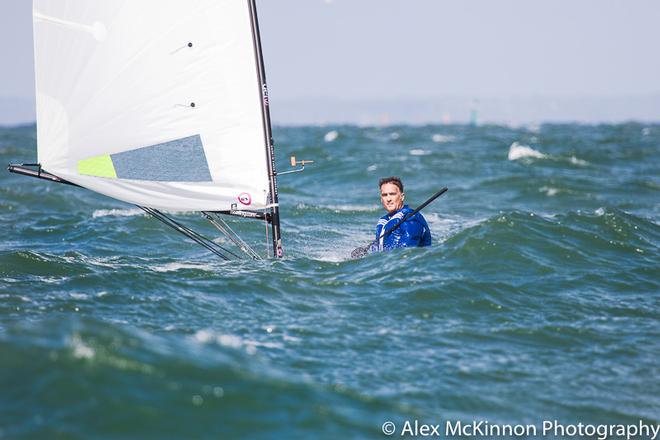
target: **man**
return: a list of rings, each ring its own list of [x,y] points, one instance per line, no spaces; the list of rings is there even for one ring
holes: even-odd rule
[[[394,227],[405,216],[414,210],[403,204],[405,197],[402,180],[397,177],[388,177],[380,180],[379,184],[382,204],[388,213],[377,222],[376,235],[377,244],[372,247],[372,252],[405,247],[419,247],[430,246],[432,240],[428,224],[420,212],[412,216],[386,237],[382,237],[386,232]]]

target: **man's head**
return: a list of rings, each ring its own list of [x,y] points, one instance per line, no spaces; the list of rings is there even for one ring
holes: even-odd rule
[[[387,177],[380,180],[379,185],[383,207],[391,214],[401,209],[404,205],[405,194],[403,192],[403,184],[400,178],[396,177]]]

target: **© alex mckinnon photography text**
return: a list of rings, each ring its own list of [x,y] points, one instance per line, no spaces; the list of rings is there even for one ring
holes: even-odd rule
[[[656,440],[660,431],[660,425],[646,423],[641,420],[636,424],[586,424],[582,423],[568,424],[562,423],[556,420],[545,420],[535,424],[493,424],[483,420],[468,422],[448,420],[439,424],[426,424],[417,420],[411,421],[406,420],[398,425],[391,421],[384,422],[381,428],[383,433],[388,436],[435,437],[486,437],[490,438],[497,437],[594,437],[600,440],[617,438],[629,440],[633,438],[641,438]]]

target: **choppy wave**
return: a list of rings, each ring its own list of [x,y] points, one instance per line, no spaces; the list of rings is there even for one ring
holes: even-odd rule
[[[555,215],[539,215],[532,212],[504,212],[463,230],[444,243],[453,256],[463,256],[474,258],[474,264],[484,264],[494,269],[503,264],[509,266],[514,260],[522,263],[515,268],[524,271],[526,267],[538,266],[542,261],[549,270],[564,270],[566,261],[605,270],[617,270],[619,262],[609,257],[615,255],[631,258],[631,264],[636,261],[639,267],[645,267],[648,261],[643,255],[651,255],[657,251],[657,243],[660,238],[660,229],[654,222],[616,210],[600,208],[592,212],[573,212]],[[607,264],[603,268],[600,263]]]
[[[454,136],[438,134],[437,133],[432,135],[432,138],[433,142],[438,143],[443,143],[452,142],[456,140],[456,137]]]
[[[515,142],[509,147],[508,158],[511,161],[516,160],[524,158],[535,158],[542,159],[547,157],[546,155],[528,146],[519,144],[518,142]]]
[[[432,153],[430,150],[418,149],[413,149],[409,151],[409,154],[413,156],[424,156],[428,155]]]
[[[138,208],[133,209],[105,209],[95,210],[92,215],[93,218],[105,217],[110,216],[116,216],[127,217],[139,215],[146,215],[144,211]]]
[[[324,141],[329,143],[334,141],[338,138],[339,134],[338,131],[334,130],[327,132],[324,136]]]
[[[238,438],[248,433],[252,437],[260,438],[313,436],[320,431],[366,435],[373,432],[379,413],[385,413],[389,405],[333,387],[324,386],[276,369],[259,353],[258,347],[231,335],[212,337],[201,331],[191,336],[159,335],[94,321],[65,318],[61,320],[49,320],[33,324],[13,326],[0,333],[0,366],[3,372],[3,404],[13,401],[14,408],[28,402],[35,393],[41,395],[39,405],[32,405],[29,418],[3,411],[0,417],[3,435],[9,438],[44,438],[78,436],[89,437],[100,430],[120,436],[160,438]],[[10,377],[13,385],[6,383]]]
[[[133,207],[87,191],[0,173],[0,321],[0,438],[377,438],[384,420],[437,423],[437,418],[522,423],[544,417],[566,421],[622,423],[656,419],[660,404],[657,375],[660,276],[659,129],[655,124],[616,125],[463,126],[295,127],[274,129],[279,169],[287,170],[289,155],[316,161],[302,173],[280,176],[279,185],[285,258],[278,260],[223,262]],[[433,233],[433,246],[350,259],[351,250],[372,240],[376,221],[382,215],[377,184],[379,177],[398,174],[405,182],[406,202],[415,208],[444,185],[450,190],[422,211]],[[34,156],[35,128],[0,129],[0,156],[9,163]],[[267,252],[265,223],[226,219],[260,254]],[[196,213],[175,213],[176,217],[215,241],[217,233]]]

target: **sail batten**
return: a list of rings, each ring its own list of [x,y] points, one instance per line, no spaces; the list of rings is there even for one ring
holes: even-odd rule
[[[185,211],[259,210],[268,207],[273,175],[269,177],[270,158],[265,156],[270,134],[264,124],[259,61],[255,55],[250,2],[243,0],[93,0],[33,0],[37,101],[38,157],[44,169],[61,178],[89,189],[126,202],[158,209]]]

